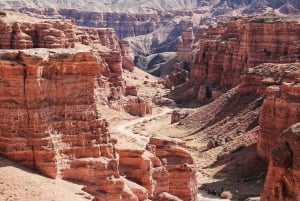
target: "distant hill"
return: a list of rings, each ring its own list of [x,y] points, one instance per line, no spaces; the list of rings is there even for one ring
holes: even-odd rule
[[[34,9],[41,10],[45,9],[50,11],[62,9],[76,9],[82,11],[105,12],[125,12],[146,13],[164,10],[193,9],[204,7],[208,7],[212,12],[219,13],[218,10],[226,11],[227,10],[238,9],[246,13],[251,13],[267,7],[278,9],[282,12],[286,13],[293,12],[291,13],[299,12],[300,6],[300,0],[13,0],[1,0],[0,7],[16,9],[24,7]]]

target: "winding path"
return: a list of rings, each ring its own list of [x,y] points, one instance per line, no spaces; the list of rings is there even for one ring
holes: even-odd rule
[[[123,147],[125,146],[130,149],[136,149],[138,148],[145,149],[146,145],[149,141],[149,137],[148,137],[133,133],[131,127],[135,125],[136,124],[151,120],[152,119],[162,116],[174,110],[172,109],[167,107],[163,107],[161,112],[157,114],[149,115],[148,115],[144,117],[138,118],[131,120],[126,120],[120,121],[112,126],[111,127],[111,131],[116,138],[118,139],[118,144],[117,142],[116,147]],[[134,145],[130,144],[128,146],[128,142],[132,143],[133,141]]]
[[[110,130],[113,136],[118,139],[118,143],[116,144],[116,148],[125,149],[130,149],[137,150],[139,149],[144,150],[146,146],[146,145],[149,141],[149,137],[144,136],[139,134],[137,134],[132,131],[132,127],[137,124],[140,123],[151,120],[155,118],[160,117],[174,110],[174,108],[163,107],[159,114],[147,115],[147,116],[130,120],[123,120],[118,122],[111,125],[111,129]],[[201,189],[198,193],[198,201],[231,201],[227,199],[222,199],[216,196],[210,195],[205,192],[207,191],[203,191]]]

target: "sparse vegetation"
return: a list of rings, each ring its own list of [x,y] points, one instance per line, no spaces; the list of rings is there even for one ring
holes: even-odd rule
[[[220,196],[222,199],[232,199],[233,196],[231,192],[229,191],[223,191]]]

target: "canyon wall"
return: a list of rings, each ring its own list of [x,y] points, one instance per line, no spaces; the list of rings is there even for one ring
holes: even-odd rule
[[[109,196],[118,197],[122,190],[122,183],[119,178],[117,167],[118,162],[109,133],[107,131],[107,121],[99,119],[94,96],[94,89],[96,78],[102,67],[92,52],[72,49],[30,49],[21,51],[17,50],[2,50],[0,55],[1,77],[1,112],[6,115],[1,115],[1,133],[0,137],[1,153],[10,159],[37,170],[43,174],[52,178],[72,179],[82,182],[88,182],[93,187],[92,193],[101,190],[102,194],[95,197]],[[108,179],[112,176],[116,177],[115,181]]]
[[[288,64],[262,64],[250,70],[241,77],[242,81],[239,90],[239,94],[255,93],[265,95],[265,98],[260,110],[259,121],[259,134],[257,146],[257,152],[260,157],[267,161],[269,161],[271,151],[279,142],[281,133],[290,126],[296,123],[300,120],[300,116],[298,110],[299,105],[298,101],[299,95],[298,78],[300,74],[300,63],[292,63]]]
[[[209,27],[207,31],[200,40],[199,49],[193,60],[191,68],[191,80],[200,80],[206,84],[218,87],[229,88],[240,84],[240,74],[248,68],[252,68],[262,63],[287,63],[299,61],[300,28],[300,24],[295,21],[281,18],[273,16],[261,16],[246,18],[240,18],[233,19],[228,23],[219,23],[214,27]]]
[[[176,197],[181,200],[194,200],[197,193],[195,182],[195,168],[190,155],[185,149],[183,144],[171,141],[167,143],[163,139],[151,140],[149,146],[151,151],[142,150],[143,155],[136,155],[140,150],[122,150],[114,148],[117,140],[110,137],[107,121],[101,117],[101,105],[109,104],[110,101],[122,98],[128,90],[135,91],[134,87],[126,85],[122,75],[124,68],[133,71],[132,52],[127,42],[121,41],[117,38],[113,29],[100,29],[78,28],[70,21],[58,22],[54,21],[40,22],[12,22],[6,23],[1,22],[9,27],[11,40],[1,42],[0,59],[1,88],[0,93],[0,107],[3,114],[0,118],[0,154],[12,160],[38,171],[42,174],[49,177],[76,181],[85,185],[84,190],[95,196],[95,200],[130,201],[146,200],[150,198],[154,200],[164,199],[169,196]],[[132,107],[143,115],[151,111],[151,103],[137,106],[135,101],[127,103],[134,103]],[[41,38],[30,34],[38,32],[36,27],[48,27],[46,36]],[[143,163],[138,164],[140,175],[135,173],[131,176],[132,160]],[[2,37],[6,34],[7,29],[1,29]],[[58,31],[58,25],[68,27]],[[68,37],[64,34],[58,34],[68,32]],[[148,159],[144,159],[144,155],[148,155]],[[171,144],[166,147],[162,144]],[[128,157],[131,162],[128,165]]]
[[[74,23],[70,20],[60,21],[44,21],[40,23],[22,22],[9,23],[5,21],[1,20],[0,23],[1,34],[0,39],[0,49],[14,49],[37,48],[65,48],[74,47],[75,43],[75,27]]]
[[[165,84],[168,88],[172,88],[177,86],[188,81],[189,79],[189,73],[191,70],[191,65],[193,61],[193,58],[199,47],[198,48],[199,41],[202,36],[205,32],[206,30],[205,28],[197,27],[189,27],[182,32],[181,36],[179,36],[178,40],[178,44],[176,54],[175,62],[172,66],[172,72],[168,75],[164,77],[165,83]]]
[[[300,63],[280,64],[267,64],[263,64],[251,69],[241,77],[242,81],[238,92],[242,94],[257,93],[266,96],[260,110],[259,119],[259,132],[257,146],[257,155],[269,163],[268,171],[261,197],[261,201],[267,201],[276,200],[280,201],[287,200],[299,200],[299,186],[300,178],[298,161],[299,133],[299,127],[300,115],[299,110],[300,104],[299,100],[300,90],[299,80],[300,72]]]
[[[300,169],[299,160],[300,130],[300,126],[298,122],[283,132],[278,143],[271,153],[269,166],[267,175],[263,191],[261,197],[261,201],[269,201],[273,200],[282,201],[291,201],[300,200],[300,191],[299,193],[300,185]]]
[[[107,63],[111,64],[113,67],[112,71],[116,73],[121,73],[121,68],[133,71],[134,67],[134,63],[133,62],[134,58],[134,54],[132,49],[127,41],[121,40],[117,37],[115,30],[111,28],[96,28],[78,27],[76,34],[76,41],[94,48],[94,49],[98,50],[99,54],[104,58]],[[111,58],[112,54],[116,57],[120,58]],[[108,52],[104,47],[108,48]],[[112,63],[117,63],[113,66]]]
[[[123,38],[131,36],[145,35],[154,31],[157,22],[160,21],[160,16],[156,13],[143,14],[133,13],[101,13],[81,11],[73,9],[60,9],[59,14],[66,17],[75,19],[77,24],[81,26],[95,27],[99,27],[103,28],[106,27],[113,28],[117,33],[118,37]]]

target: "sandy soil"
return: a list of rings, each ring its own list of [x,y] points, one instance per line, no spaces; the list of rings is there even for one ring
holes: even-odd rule
[[[164,107],[166,108],[156,108],[156,110],[154,114],[143,117],[130,120],[115,122],[110,125],[112,136],[119,140],[118,141],[116,145],[115,144],[116,148],[136,149],[140,149],[145,150],[146,145],[149,141],[149,137],[141,134],[137,131],[132,129],[134,127],[138,124],[146,122],[149,122],[162,116],[163,116],[172,111],[172,109],[170,108]]]
[[[61,180],[56,180],[44,177],[21,166],[2,157],[0,157],[0,201],[83,201],[92,200],[92,196],[81,190],[81,189],[84,186]]]

